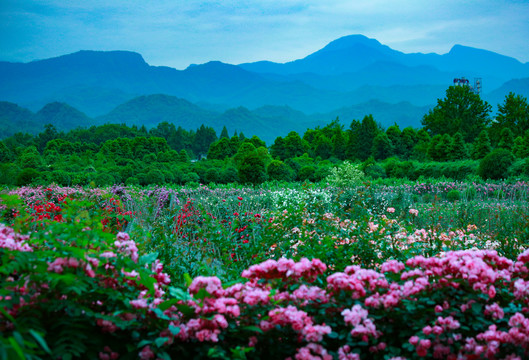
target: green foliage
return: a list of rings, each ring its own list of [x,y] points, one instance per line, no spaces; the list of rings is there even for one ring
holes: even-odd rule
[[[267,172],[269,180],[286,181],[293,181],[293,173],[291,169],[283,162],[279,160],[272,160],[267,167]]]
[[[513,154],[509,150],[503,149],[496,149],[483,158],[480,162],[479,169],[479,174],[484,180],[489,179],[503,179],[507,177],[509,168],[514,162],[514,158]]]
[[[433,136],[440,134],[448,134],[452,136],[459,131],[462,134],[467,142],[472,142],[478,135],[483,130],[487,127],[490,122],[489,115],[492,107],[486,102],[485,102],[467,86],[450,86],[446,91],[446,98],[437,100],[437,105],[423,117],[422,122],[425,129]]]
[[[265,165],[265,159],[261,156],[255,152],[244,157],[238,168],[238,173],[239,181],[244,184],[251,184],[256,185],[265,182],[267,179],[267,175]],[[243,144],[241,147],[245,145]]]
[[[16,185],[18,186],[22,186],[31,184],[38,180],[40,178],[41,174],[40,172],[32,168],[25,168],[17,175],[16,180]]]
[[[488,134],[487,130],[482,130],[473,145],[472,152],[472,159],[476,160],[484,158],[486,155],[490,153],[492,149],[490,140]]]
[[[325,179],[328,183],[338,187],[353,187],[359,185],[362,181],[364,177],[364,173],[359,169],[359,165],[352,164],[348,161],[344,161],[343,163],[338,166],[333,167],[330,171],[330,173]]]
[[[453,189],[448,192],[446,196],[449,201],[453,202],[457,201],[461,199],[461,195],[459,191],[455,189]]]
[[[491,126],[491,133],[495,138],[502,137],[502,133],[504,129],[509,129],[511,132],[513,137],[522,136],[529,128],[529,105],[525,97],[510,92],[505,98],[504,103],[498,105],[498,113],[494,122]]]
[[[94,181],[97,186],[104,186],[111,185],[115,183],[115,179],[114,178],[111,174],[107,173],[99,173],[95,176]],[[145,179],[144,183],[148,183]]]

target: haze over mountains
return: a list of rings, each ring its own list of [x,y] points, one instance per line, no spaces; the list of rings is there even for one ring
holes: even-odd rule
[[[529,97],[529,64],[489,51],[456,45],[446,54],[405,54],[360,35],[352,35],[335,40],[322,49],[302,59],[282,64],[265,61],[235,65],[214,61],[199,65],[192,65],[184,70],[152,66],[146,63],[140,54],[124,51],[83,51],[54,58],[24,63],[0,62],[0,100],[16,104],[31,111],[43,113],[46,104],[56,102],[70,104],[69,112],[76,114],[70,124],[60,124],[61,128],[70,127],[79,120],[85,126],[93,123],[112,122],[154,126],[161,121],[169,121],[188,129],[195,129],[203,124],[217,128],[226,125],[230,131],[242,131],[248,135],[255,133],[268,139],[283,135],[290,130],[302,131],[315,124],[324,125],[339,116],[344,124],[370,113],[383,125],[419,126],[422,115],[442,97],[454,78],[465,76],[472,82],[475,77],[481,78],[483,83],[482,97],[496,107],[510,91]],[[11,106],[4,103],[0,108],[0,120],[21,121],[5,112]],[[41,117],[36,122],[45,121],[46,117]]]

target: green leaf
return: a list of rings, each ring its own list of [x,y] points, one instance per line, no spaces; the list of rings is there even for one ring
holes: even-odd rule
[[[182,312],[185,316],[192,316],[196,313],[195,312],[194,308],[188,305],[182,304],[175,305],[181,313]]]
[[[153,341],[145,339],[147,340],[143,340],[138,343],[137,348],[141,348],[152,343],[152,342]]]
[[[173,305],[175,305],[181,300],[177,299],[170,299],[158,305],[158,308],[162,311],[164,311],[171,307]]]
[[[32,329],[30,329],[29,332],[35,339],[38,343],[43,349],[47,354],[51,355],[51,351],[48,346],[46,342],[42,336],[37,332]]]
[[[158,352],[157,355],[158,358],[165,360],[171,360],[171,359],[170,355],[165,352]]]
[[[21,360],[25,360],[25,357],[23,352],[19,345],[12,336],[9,339],[9,343],[10,343],[13,349]]]
[[[171,324],[169,325],[169,329],[172,335],[176,336],[177,335],[180,333],[180,327],[175,326]]]
[[[191,285],[192,281],[192,279],[190,275],[188,274],[190,273],[185,273],[184,275],[184,279],[187,287],[189,287]]]
[[[263,333],[263,330],[257,326],[246,326],[242,328],[245,330],[251,331],[253,332],[257,332],[261,334]]]
[[[139,258],[139,264],[142,265],[148,264],[153,262],[157,259],[158,255],[158,252],[152,252],[154,253],[146,254],[144,255]]]
[[[140,276],[140,283],[148,289],[151,294],[154,294],[155,290],[154,289],[154,283],[157,281],[144,272],[142,272]]]
[[[169,294],[175,298],[179,300],[185,300],[183,301],[190,300],[191,298],[191,296],[187,292],[182,289],[173,287],[169,287]]]
[[[157,338],[154,342],[154,343],[158,348],[162,347],[165,343],[166,342],[169,340],[167,337],[161,337]]]

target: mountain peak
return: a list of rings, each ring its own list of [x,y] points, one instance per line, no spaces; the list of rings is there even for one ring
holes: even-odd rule
[[[321,50],[326,51],[344,50],[355,46],[360,45],[372,47],[379,47],[383,45],[375,39],[372,39],[360,34],[356,34],[352,35],[344,36],[335,40],[331,42]]]

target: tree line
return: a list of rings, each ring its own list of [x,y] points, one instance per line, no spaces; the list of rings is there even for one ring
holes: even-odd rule
[[[526,97],[510,93],[499,106],[494,120],[491,115],[492,107],[466,86],[452,86],[447,89],[445,98],[437,100],[437,105],[424,115],[420,130],[409,126],[401,130],[397,123],[384,130],[370,114],[359,120],[353,120],[347,128],[337,118],[325,126],[307,130],[301,135],[294,131],[283,137],[277,137],[270,146],[256,136],[247,139],[242,133],[230,136],[225,125],[218,137],[213,128],[202,125],[195,130],[186,130],[164,121],[153,128],[110,124],[59,132],[50,123],[36,136],[20,133],[0,141],[0,183],[10,185],[55,182],[64,185],[106,185],[116,183],[135,184],[190,183],[225,183],[236,182],[257,184],[267,180],[290,181],[321,181],[332,167],[346,160],[361,163],[362,170],[373,178],[388,176],[414,178],[422,175],[456,177],[478,174],[485,178],[500,178],[529,175],[529,107]]]

